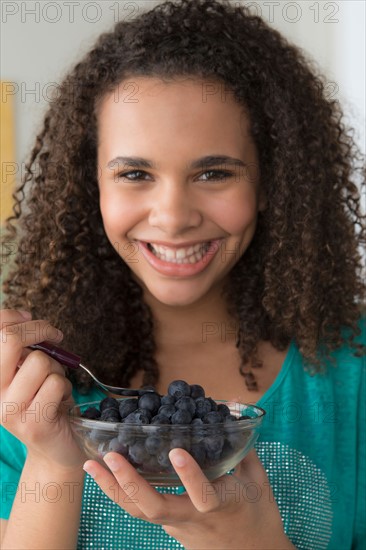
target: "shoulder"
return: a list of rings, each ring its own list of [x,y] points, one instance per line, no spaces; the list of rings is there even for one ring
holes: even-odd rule
[[[353,335],[352,341],[350,344],[350,337],[352,336],[352,332],[350,328],[344,328],[342,331],[342,335],[344,342],[342,345],[334,350],[331,355],[339,369],[346,369],[351,374],[352,371],[357,372],[358,370],[363,371],[365,370],[366,360],[366,314],[362,314],[359,319],[357,325],[357,331],[355,335]]]

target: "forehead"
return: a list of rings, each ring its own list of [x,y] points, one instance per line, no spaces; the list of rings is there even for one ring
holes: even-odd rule
[[[231,91],[225,84],[218,81],[202,80],[190,77],[182,77],[167,81],[153,77],[131,77],[124,80],[110,93],[103,97],[98,106],[97,113],[99,146],[110,146],[113,141],[135,143],[138,139],[139,145],[142,149],[148,142],[150,146],[154,142],[167,147],[204,146],[214,150],[220,148],[221,153],[239,154],[243,146],[251,140],[249,118],[245,108],[235,100]],[[223,147],[229,150],[224,152]]]

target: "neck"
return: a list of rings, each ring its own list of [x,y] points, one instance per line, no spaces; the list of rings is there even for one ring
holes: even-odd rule
[[[197,302],[184,306],[170,306],[160,302],[145,288],[144,295],[145,302],[150,306],[153,314],[155,326],[155,337],[158,347],[162,344],[165,346],[169,344],[178,345],[194,345],[224,342],[230,340],[236,342],[237,324],[227,311],[227,304],[221,293],[221,287],[204,296]]]

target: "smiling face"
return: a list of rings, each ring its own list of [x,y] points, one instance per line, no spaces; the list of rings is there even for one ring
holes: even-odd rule
[[[99,107],[98,118],[98,159],[101,214],[108,239],[145,290],[145,295],[150,295],[163,304],[174,306],[184,306],[198,302],[212,292],[219,292],[225,278],[247,248],[255,232],[258,210],[264,209],[264,200],[260,197],[257,152],[249,133],[249,122],[241,106],[230,97],[217,93],[204,97],[203,91],[204,82],[194,79],[181,79],[166,83],[157,78],[141,77],[133,79],[135,95],[128,100],[123,81],[115,92],[104,97]]]

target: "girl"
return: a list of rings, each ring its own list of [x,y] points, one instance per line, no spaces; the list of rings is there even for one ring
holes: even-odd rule
[[[3,548],[204,549],[360,549],[365,546],[365,493],[364,372],[365,328],[362,312],[364,294],[359,247],[365,227],[357,184],[364,183],[363,159],[343,124],[339,103],[324,99],[324,82],[301,52],[247,10],[222,0],[163,2],[132,21],[118,23],[68,75],[46,115],[42,132],[38,135],[4,240],[18,244],[14,267],[6,279],[1,341],[2,459]],[[211,397],[257,403],[267,410],[260,443],[230,474],[210,483],[191,456],[182,449],[172,449],[170,459],[185,489],[154,489],[119,454],[109,453],[104,459],[114,473],[85,458],[72,437],[66,413],[71,404],[104,398],[82,373],[72,374],[41,352],[26,347],[46,339],[80,354],[103,382],[121,386],[153,385],[162,394],[175,378],[202,385]]]

